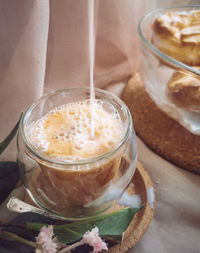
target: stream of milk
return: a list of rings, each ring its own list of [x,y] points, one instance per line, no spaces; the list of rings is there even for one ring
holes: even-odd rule
[[[94,138],[95,134],[95,124],[94,119],[95,109],[94,102],[95,98],[94,87],[94,68],[95,50],[95,29],[94,14],[95,0],[88,0],[88,4],[89,8],[88,10],[89,30],[89,56],[90,72],[89,70],[90,76],[90,100],[91,118],[91,137]]]

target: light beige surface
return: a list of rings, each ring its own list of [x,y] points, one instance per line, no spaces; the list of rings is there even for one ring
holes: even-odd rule
[[[138,144],[139,156],[138,158],[149,173],[154,184],[156,197],[156,208],[154,218],[148,230],[140,242],[136,245],[134,249],[128,252],[141,253],[196,253],[200,252],[200,242],[199,238],[200,232],[200,176],[197,175],[179,168],[169,163],[153,152],[138,138]]]
[[[31,103],[43,93],[45,77],[45,90],[54,89],[71,85],[87,85],[86,64],[85,58],[87,54],[82,52],[87,48],[84,42],[85,37],[79,35],[86,33],[85,15],[78,15],[84,12],[84,0],[75,0],[80,9],[74,10],[73,6],[74,0],[68,0],[50,1],[51,8],[50,29],[48,35],[49,21],[49,0],[22,0],[18,1],[10,0],[5,1],[0,0],[0,50],[1,54],[0,61],[0,140],[6,135],[19,117],[20,113]],[[167,162],[152,152],[138,139],[139,159],[150,174],[156,190],[156,200],[157,204],[154,218],[148,230],[142,239],[129,253],[200,253],[200,177],[196,175],[178,168]],[[127,0],[101,0],[101,7],[100,17],[102,24],[99,29],[105,29],[105,33],[98,31],[101,35],[98,41],[98,50],[105,53],[97,55],[98,62],[96,71],[96,81],[99,87],[103,87],[106,83],[120,81],[110,89],[116,93],[125,85],[121,81],[138,69],[139,55],[136,30],[136,22],[145,11],[145,1]],[[8,220],[13,214],[5,209],[6,202],[0,208],[0,220]],[[15,157],[16,151],[14,142],[12,152],[4,153],[4,159],[10,159]],[[13,195],[23,197],[24,191],[20,187],[14,191]],[[148,3],[149,7],[158,6],[160,1],[153,1]],[[165,6],[173,2],[184,4],[187,1],[165,1]],[[46,59],[47,43],[49,51]],[[74,36],[79,34],[78,42]],[[74,72],[74,67],[78,67],[78,71]]]

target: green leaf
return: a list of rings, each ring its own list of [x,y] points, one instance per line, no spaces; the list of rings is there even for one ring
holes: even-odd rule
[[[32,222],[26,222],[26,225],[27,229],[33,230],[34,231],[38,231],[38,233],[43,226],[48,226],[49,224],[44,223]]]
[[[12,140],[16,134],[18,129],[19,125],[22,115],[21,114],[20,118],[10,133],[4,140],[4,141],[0,143],[0,156]]]
[[[0,162],[0,204],[7,198],[16,185],[19,180],[19,173],[18,164],[15,162],[10,162],[2,161],[4,162]]]
[[[72,243],[76,241],[80,240],[86,231],[91,230],[96,226],[99,228],[99,234],[103,237],[113,238],[114,241],[115,237],[118,242],[120,237],[121,239],[124,232],[127,228],[132,220],[134,216],[137,211],[142,209],[129,208],[125,208],[118,211],[108,214],[95,216],[95,217],[82,221],[75,222],[62,225],[54,225],[54,232],[60,242],[65,243]],[[40,230],[40,228],[47,224],[35,223],[27,223],[27,228],[34,230]]]

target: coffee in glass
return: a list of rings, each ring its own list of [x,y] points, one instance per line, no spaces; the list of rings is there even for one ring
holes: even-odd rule
[[[109,92],[98,89],[95,90],[94,115],[94,132],[92,129],[90,108],[89,89],[85,88],[70,88],[52,92],[44,96],[28,108],[21,121],[18,137],[18,159],[20,170],[22,180],[28,193],[34,202],[39,206],[54,215],[68,219],[77,219],[84,218],[95,215],[108,209],[112,203],[119,199],[128,185],[135,171],[137,150],[136,145],[135,134],[132,125],[132,121],[129,110],[123,102],[117,97]]]

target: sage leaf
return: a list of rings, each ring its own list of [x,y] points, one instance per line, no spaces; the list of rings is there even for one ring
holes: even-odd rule
[[[16,134],[18,129],[19,125],[22,115],[21,114],[20,118],[10,133],[4,140],[4,141],[0,143],[0,156],[12,140]]]
[[[137,211],[141,210],[141,208],[138,209],[134,208],[125,208],[118,211],[109,214],[99,215],[89,219],[83,221],[79,221],[62,225],[54,225],[54,232],[60,242],[65,243],[72,243],[80,240],[86,231],[91,230],[96,226],[99,228],[99,232],[100,236],[106,238],[106,235],[109,238],[122,238],[122,235],[129,225]],[[27,228],[30,229],[39,231],[41,227],[47,225],[40,223],[33,223],[27,222]]]
[[[52,218],[47,217],[41,214],[36,213],[32,212],[24,212],[26,213],[22,213],[16,216],[12,221],[13,222],[16,224],[21,224],[25,226],[27,230],[27,223],[34,224],[36,224],[37,229],[32,229],[30,230],[35,230],[37,233],[40,230],[43,225],[47,225],[45,226],[52,225],[58,225],[63,224],[63,221],[61,220],[56,220]],[[37,227],[37,224],[41,224],[39,225]]]
[[[60,221],[49,218],[42,215],[30,212],[20,214],[11,221],[12,227],[6,228],[6,231],[17,234],[17,235],[33,242],[35,241],[35,237],[37,236],[39,231],[43,226],[54,225],[54,232],[57,236],[57,239],[61,242],[67,243],[71,243],[81,239],[83,235],[86,231],[91,230],[94,226],[98,226],[100,233],[101,237],[110,240],[108,245],[112,246],[112,242],[120,242],[123,236],[122,230],[124,232],[130,223],[136,212],[141,209],[126,208],[110,214],[99,215],[89,219],[83,221],[79,221],[72,223],[63,224],[63,221]],[[30,253],[34,252],[34,248],[25,244],[17,242],[13,242],[0,238],[0,252],[5,253],[15,252],[18,253]],[[86,246],[88,245],[84,245],[77,248],[72,252],[89,252],[91,249]],[[114,235],[108,235],[108,233],[112,234]],[[120,235],[116,235],[120,233]]]
[[[0,204],[7,198],[16,185],[19,180],[19,171],[18,164],[15,162],[11,162],[4,161],[0,162]]]
[[[80,240],[86,231],[91,230],[96,226],[99,228],[99,234],[104,237],[108,236],[117,237],[123,234],[124,230],[125,231],[132,220],[135,214],[139,209],[131,208],[125,208],[121,210],[107,215],[102,215],[90,220],[82,221],[64,225],[58,226],[54,226],[54,232],[56,235],[59,241],[65,243],[71,243],[75,241]]]
[[[18,164],[15,162],[0,162],[0,204],[8,197],[11,192],[15,187],[19,180],[19,171]]]

